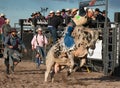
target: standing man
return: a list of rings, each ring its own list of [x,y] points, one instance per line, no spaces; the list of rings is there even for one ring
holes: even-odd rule
[[[46,49],[44,48],[48,43],[47,39],[45,35],[43,35],[42,30],[41,26],[40,28],[39,26],[37,30],[36,29],[37,33],[33,38],[31,42],[32,47],[33,48],[31,49],[36,51],[36,58],[35,58],[37,65],[37,67],[39,67],[41,62],[40,62],[42,58],[44,64],[45,64],[45,60],[46,54],[44,50]]]
[[[1,37],[0,35],[1,39],[0,37],[1,41],[3,38],[2,25],[5,24],[5,19],[3,18],[1,14],[0,15],[0,33]]]
[[[67,26],[71,19],[71,9],[66,9],[66,14],[67,16],[65,18],[65,25]]]
[[[5,41],[5,38],[9,35],[11,30],[10,21],[11,20],[7,19],[5,20],[5,24],[2,25],[3,38],[3,41]]]

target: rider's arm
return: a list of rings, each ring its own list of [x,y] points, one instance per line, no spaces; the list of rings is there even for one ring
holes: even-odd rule
[[[80,2],[79,5],[79,15],[81,16],[85,16],[86,15],[86,11],[85,11],[84,7],[91,6],[95,4],[96,0],[92,0],[89,2]]]

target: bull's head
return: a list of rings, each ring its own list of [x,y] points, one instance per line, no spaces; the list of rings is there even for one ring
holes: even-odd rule
[[[75,34],[74,37],[77,49],[76,51],[78,52],[78,51],[84,52],[84,56],[85,54],[85,52],[86,54],[89,48],[94,49],[95,49],[95,44],[98,38],[99,34],[100,33],[96,30],[88,28],[80,27],[81,26],[77,27],[74,29],[76,31],[73,31],[73,34]],[[80,52],[75,54],[77,55],[75,56],[79,55]]]

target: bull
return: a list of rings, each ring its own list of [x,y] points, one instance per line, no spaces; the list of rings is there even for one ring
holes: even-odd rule
[[[74,61],[76,58],[81,60],[80,63],[80,67],[82,67],[86,62],[86,58],[88,53],[88,49],[90,48],[94,50],[95,48],[95,44],[98,38],[99,34],[98,30],[94,30],[94,29],[87,28],[80,26],[76,26],[72,34],[72,35],[74,38],[75,43],[76,47],[75,49],[70,52],[65,53],[64,52],[62,47],[61,46],[61,42],[63,38],[61,40],[51,47],[47,54],[46,59],[46,65],[45,80],[43,81],[47,82],[47,79],[49,74],[53,67],[54,67],[55,63],[57,63],[61,66],[65,65],[66,66],[70,68],[70,72],[72,72],[75,62]],[[54,81],[54,76],[53,74],[51,78],[52,82]],[[59,55],[57,57],[56,54],[57,54],[56,51],[59,51]],[[62,54],[64,53],[64,55]]]

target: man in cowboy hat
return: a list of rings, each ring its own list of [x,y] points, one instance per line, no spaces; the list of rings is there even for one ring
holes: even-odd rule
[[[17,35],[17,32],[15,28],[12,28],[10,33],[11,34],[6,37],[8,38],[5,38],[4,46],[5,45],[4,51],[4,55],[6,70],[7,74],[9,74],[9,67],[10,67],[12,72],[14,72],[14,68],[21,60],[21,55],[19,51],[20,51],[20,47],[18,46],[21,46],[24,50],[24,52],[27,52],[26,48],[25,47],[25,46],[21,40]]]
[[[41,63],[40,61],[43,60],[44,65],[45,63],[45,56],[46,56],[44,48],[45,48],[44,45],[45,47],[48,43],[47,39],[45,35],[43,35],[42,30],[41,26],[40,28],[39,26],[36,31],[37,32],[36,36],[35,34],[32,40],[31,39],[32,50],[35,50],[36,52],[35,61],[36,59],[37,67],[39,67]]]
[[[71,19],[71,9],[67,8],[66,11],[65,24],[65,26],[67,26]]]

